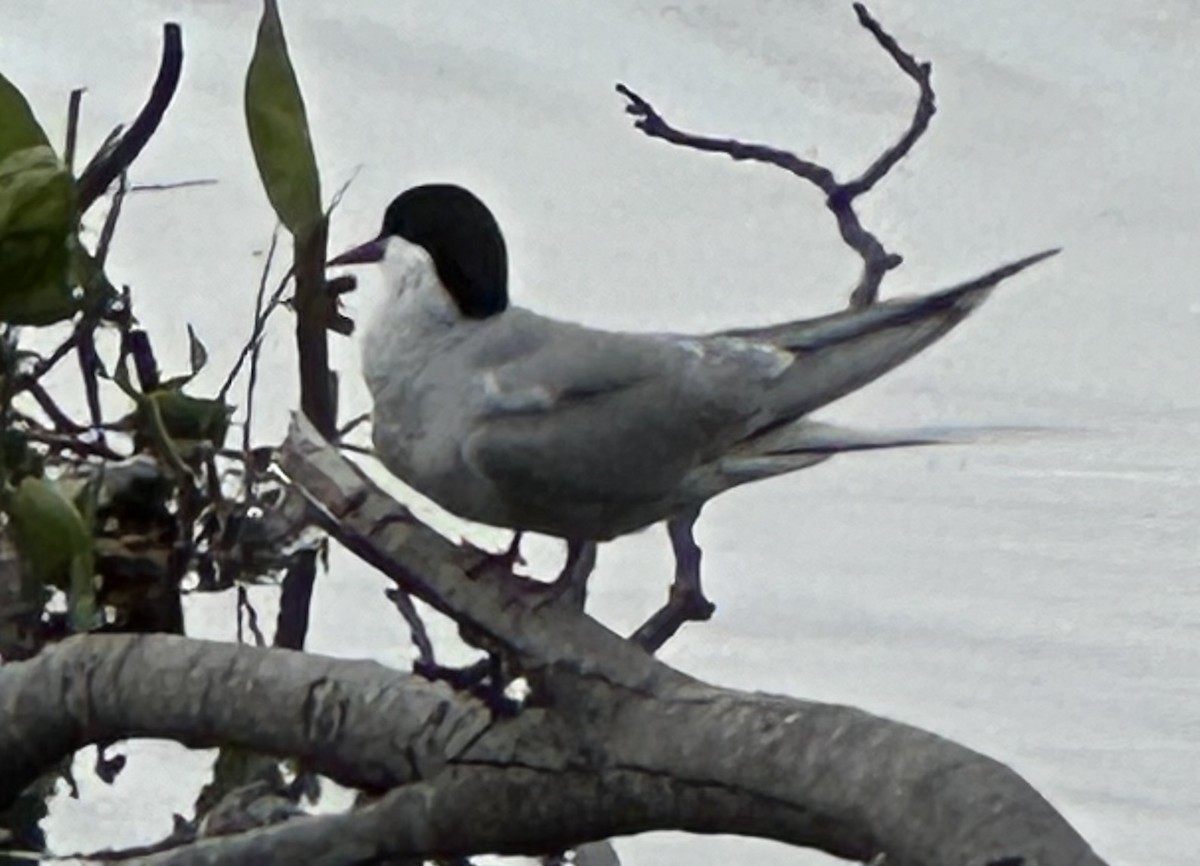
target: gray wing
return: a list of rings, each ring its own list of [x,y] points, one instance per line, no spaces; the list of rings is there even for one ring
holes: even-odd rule
[[[601,332],[543,319],[533,323],[533,336],[508,341],[524,347],[517,355],[479,369],[486,401],[464,446],[464,457],[481,474],[503,491],[549,500],[598,501],[615,504],[652,501],[671,494],[690,470],[722,452],[754,426],[765,389],[791,361],[770,347],[741,340]]]

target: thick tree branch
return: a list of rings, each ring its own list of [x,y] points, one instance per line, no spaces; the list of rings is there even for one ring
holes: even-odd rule
[[[775,839],[866,862],[882,852],[896,866],[1021,862],[1027,866],[1102,866],[1102,862],[1038,794],[1004,766],[931,734],[849,708],[715,688],[674,675],[672,688],[631,687],[588,671],[563,672],[542,706],[532,702],[515,718],[492,720],[480,705],[438,686],[370,664],[164,636],[84,636],[67,640],[29,661],[0,668],[0,716],[14,721],[0,728],[0,803],[6,802],[39,771],[83,744],[129,736],[170,738],[197,747],[227,741],[280,754],[298,754],[341,782],[375,790],[397,788],[373,806],[349,814],[291,821],[277,827],[211,840],[143,861],[149,863],[354,863],[381,856],[455,857],[481,852],[534,853],[565,849],[582,841],[657,829],[735,833]]]
[[[736,161],[750,160],[776,166],[815,185],[825,194],[827,207],[834,214],[842,239],[863,259],[863,272],[850,300],[850,307],[865,307],[874,302],[884,275],[902,263],[902,256],[888,252],[877,238],[863,227],[853,207],[853,200],[871,189],[907,154],[927,129],[936,109],[935,95],[931,85],[931,64],[918,61],[895,41],[869,13],[861,3],[855,3],[854,8],[860,24],[872,34],[901,70],[916,82],[920,90],[920,97],[909,127],[899,141],[880,156],[858,178],[840,184],[830,169],[786,151],[768,145],[697,135],[676,129],[645,99],[620,82],[615,87],[628,101],[626,112],[636,117],[635,127],[647,135],[676,145],[707,152],[724,153]]]
[[[486,709],[441,685],[366,662],[347,662],[294,652],[157,635],[100,635],[69,638],[27,662],[0,666],[0,811],[51,764],[87,744],[139,737],[170,739],[195,748],[234,745],[265,753],[303,758],[314,770],[352,787],[380,791],[417,780],[418,763],[427,770],[434,755],[455,755],[490,723]]]
[[[298,416],[281,455],[283,468],[320,506],[336,539],[400,583],[403,588],[508,652],[534,685],[531,702],[554,712],[526,709],[510,724],[534,726],[520,742],[575,743],[568,766],[588,755],[600,766],[632,768],[675,779],[703,779],[753,801],[781,802],[819,819],[814,825],[775,827],[774,837],[847,856],[886,851],[891,863],[982,863],[981,851],[996,859],[1028,850],[1027,862],[1099,862],[1064,820],[1016,774],[998,763],[932,735],[850,709],[713,689],[672,670],[576,611],[550,603],[517,578],[474,568],[486,554],[445,540],[390,499]],[[473,746],[471,758],[494,766],[514,757],[503,736],[488,736]],[[558,748],[545,759],[551,767],[564,760]],[[607,825],[588,838],[602,838],[617,832]],[[1037,851],[1055,852],[1045,860]]]

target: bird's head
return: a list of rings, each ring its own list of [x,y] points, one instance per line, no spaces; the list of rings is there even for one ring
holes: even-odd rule
[[[492,213],[474,194],[458,186],[447,184],[430,184],[410,188],[400,195],[387,207],[379,236],[330,260],[330,266],[379,262],[386,263],[394,259],[411,260],[413,246],[419,247],[434,265],[439,279],[463,316],[481,320],[507,309],[507,253],[502,233]]]

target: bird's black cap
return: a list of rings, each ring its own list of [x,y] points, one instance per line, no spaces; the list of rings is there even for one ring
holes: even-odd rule
[[[499,226],[489,209],[474,194],[459,186],[447,184],[431,184],[411,188],[395,198],[386,210],[380,235],[381,240],[396,235],[422,247],[431,256],[439,277],[464,316],[481,319],[501,312],[508,307],[506,246]]]
[[[499,313],[507,308],[507,255],[503,237],[495,218],[484,204],[466,189],[451,184],[431,184],[411,188],[394,199],[387,209],[380,233],[377,237],[330,260],[328,266],[360,264],[380,261],[384,255],[388,238],[398,236],[421,247],[431,256],[439,278],[464,316],[480,319]]]

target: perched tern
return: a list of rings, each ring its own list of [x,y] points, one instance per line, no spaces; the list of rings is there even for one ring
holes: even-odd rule
[[[983,302],[995,284],[1058,251],[1029,256],[962,285],[929,295],[892,300],[807,320],[696,336],[602,331],[539,315],[508,303],[506,245],[495,217],[474,194],[458,186],[439,184],[410,188],[389,204],[378,237],[331,260],[330,265],[382,263],[386,296],[366,322],[362,342],[363,370],[373,401],[373,439],[378,458],[390,472],[449,511],[470,521],[560,537],[568,542],[568,560],[557,583],[582,597],[584,582],[594,562],[595,544],[666,520],[678,563],[671,595],[711,613],[700,589],[699,554],[690,530],[705,501],[735,486],[808,467],[843,451],[925,444],[941,440],[920,435],[858,432],[808,420],[808,413],[865,385],[939,339]]]

